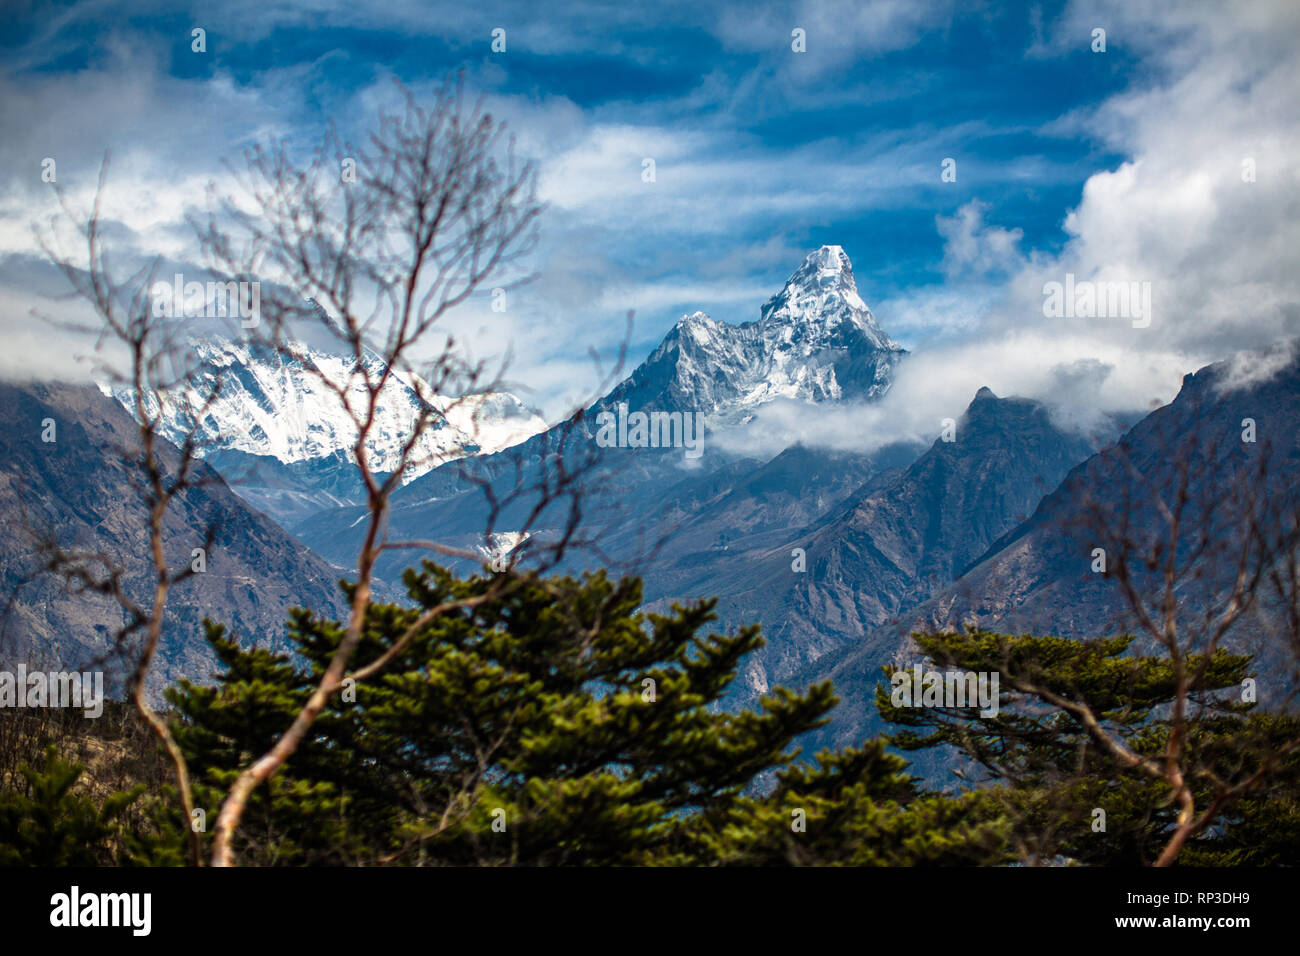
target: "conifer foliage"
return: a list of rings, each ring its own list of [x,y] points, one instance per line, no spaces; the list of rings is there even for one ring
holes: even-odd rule
[[[905,752],[941,747],[947,763],[966,767],[965,780],[982,785],[972,794],[985,806],[984,814],[1007,820],[1011,845],[1026,862],[1064,861],[1109,866],[1151,865],[1159,859],[1180,819],[1165,775],[1172,751],[1206,821],[1175,857],[1178,865],[1284,865],[1294,862],[1300,837],[1300,721],[1293,715],[1263,712],[1244,687],[1251,688],[1251,656],[1223,651],[1180,659],[1131,653],[1133,637],[1120,636],[1081,641],[1053,637],[1013,636],[974,629],[962,634],[914,634],[913,639],[930,661],[954,671],[998,674],[1002,694],[998,714],[986,717],[971,707],[896,707],[887,684],[877,687],[877,708],[897,729],[888,739]],[[1179,670],[1191,677],[1186,720],[1175,752],[1171,750],[1171,705],[1179,683]]]
[[[39,764],[24,764],[19,772],[25,783],[25,789],[10,789],[0,793],[0,866],[36,866],[47,867],[112,865],[131,861],[134,844],[129,838],[123,840],[121,816],[145,791],[143,783],[97,800],[76,789],[85,771],[85,766],[60,758],[55,745],[50,744]]]
[[[345,683],[300,749],[252,801],[238,850],[240,862],[260,864],[484,864],[491,865],[933,863],[987,861],[997,844],[997,820],[975,820],[974,805],[921,794],[900,760],[875,743],[796,767],[792,740],[823,722],[836,701],[827,682],[800,694],[778,687],[753,711],[730,713],[718,706],[743,657],[762,643],[756,626],[728,635],[699,633],[713,617],[711,601],[658,614],[640,612],[641,582],[595,573],[579,578],[516,574],[504,589],[498,576],[460,579],[427,562],[404,577],[413,606],[372,605],[355,666],[377,660],[426,607],[492,592],[492,599],[434,620],[374,678]],[[243,648],[212,623],[207,634],[225,669],[216,685],[183,682],[170,693],[181,719],[175,731],[191,766],[200,803],[215,801],[250,755],[260,753],[300,708],[343,635],[341,624],[299,610],[289,624],[296,657]]]

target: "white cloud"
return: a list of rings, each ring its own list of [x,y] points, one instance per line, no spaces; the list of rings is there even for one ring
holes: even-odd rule
[[[750,51],[791,52],[791,31],[798,27],[806,32],[806,53],[794,55],[791,67],[815,74],[834,68],[846,60],[906,48],[917,42],[925,31],[942,25],[953,17],[954,5],[950,0],[867,0],[847,3],[840,0],[802,0],[796,3],[750,3],[725,6],[714,32],[726,48]]]
[[[945,274],[951,279],[973,273],[979,275],[1009,270],[1023,264],[1023,257],[1019,250],[1019,244],[1023,238],[1023,230],[1019,228],[1008,229],[985,224],[983,215],[990,206],[976,198],[964,204],[952,217],[936,216],[937,231],[945,238],[943,265]]]
[[[1109,25],[1109,43],[1129,43],[1151,59],[1132,87],[1070,120],[1131,158],[1088,177],[1079,202],[1062,220],[1068,239],[1060,253],[1019,252],[1020,230],[984,225],[996,209],[974,201],[936,224],[944,237],[946,286],[882,303],[875,309],[882,323],[918,345],[885,405],[904,418],[919,408],[921,423],[967,402],[978,386],[1075,405],[1079,421],[1096,412],[1137,410],[1174,397],[1184,374],[1234,353],[1300,335],[1300,172],[1294,157],[1300,154],[1300,62],[1279,35],[1300,36],[1300,7],[1261,1],[1227,8],[1196,4],[1195,13],[1142,4],[1073,4],[1053,30],[1077,30],[1095,21]],[[1043,316],[1043,283],[1063,280],[1068,272],[1078,279],[1151,282],[1154,317],[1149,328],[1135,328],[1127,319],[1050,319]],[[980,274],[1012,269],[1006,281],[979,282]],[[1255,182],[1243,182],[1243,159],[1255,160]]]
[[[1028,330],[995,340],[941,346],[914,353],[898,366],[895,384],[881,401],[873,404],[823,407],[794,402],[775,403],[762,409],[756,420],[741,432],[710,437],[712,445],[751,455],[774,455],[794,442],[843,450],[869,451],[896,440],[931,444],[938,436],[945,418],[959,419],[981,387],[990,387],[999,397],[1035,397],[1049,404],[1058,424],[1092,436],[1108,415],[1146,410],[1173,397],[1187,363],[1186,356],[1136,354],[1117,343],[1102,348],[1089,337],[1044,335],[1040,330]]]
[[[870,302],[884,327],[915,350],[884,410],[920,434],[940,409],[962,409],[985,383],[1001,394],[1053,394],[1074,381],[1064,369],[1110,367],[1109,375],[1085,377],[1097,407],[1130,408],[1173,396],[1182,373],[1241,348],[1300,334],[1300,170],[1300,63],[1294,55],[1300,8],[1285,2],[1163,4],[1073,3],[1054,22],[1041,24],[1042,43],[1031,52],[1071,69],[1094,24],[1106,27],[1111,51],[1142,58],[1129,88],[1053,124],[1060,134],[1084,134],[1127,160],[1090,176],[1073,210],[1059,210],[1066,243],[1058,255],[1026,248],[1022,231],[987,200],[973,200],[935,222],[945,244],[945,285]],[[523,154],[540,158],[547,211],[538,258],[539,281],[516,294],[507,314],[491,313],[478,300],[447,321],[482,356],[514,351],[513,377],[535,386],[534,400],[552,417],[597,379],[584,354],[589,345],[607,357],[623,333],[626,310],[637,309],[634,363],[677,318],[667,310],[711,309],[728,322],[756,318],[770,275],[796,266],[802,237],[818,225],[916,201],[918,184],[935,182],[942,144],[997,130],[993,121],[956,129],[863,130],[790,149],[773,149],[727,126],[771,84],[807,95],[809,77],[854,57],[908,47],[943,29],[953,16],[950,3],[731,5],[720,16],[688,4],[671,13],[714,33],[728,51],[788,50],[793,25],[809,30],[809,53],[795,57],[798,77],[714,75],[676,101],[681,120],[666,121],[663,104],[614,103],[586,111],[560,95],[489,96],[489,106],[512,124]],[[105,144],[115,148],[108,212],[131,254],[160,254],[180,260],[190,253],[183,214],[203,203],[203,187],[246,142],[289,136],[305,146],[306,94],[329,64],[269,65],[251,80],[171,78],[158,50],[131,40],[124,28],[108,34],[103,61],[77,74],[13,71],[0,77],[0,196],[0,253],[11,253],[0,273],[0,321],[11,369],[53,363],[45,331],[33,330],[26,311],[42,298],[17,269],[33,246],[29,225],[49,208],[38,159],[57,156],[61,182],[84,201]],[[1113,321],[1044,319],[1041,289],[1068,271],[1081,278],[1151,281],[1156,316],[1148,330]],[[600,23],[579,9],[564,21],[520,15],[511,37],[542,51],[582,49],[640,58],[644,50],[595,43]],[[283,24],[361,25],[363,14],[353,4],[246,4],[258,16],[231,17],[223,29],[247,41]],[[1035,156],[998,165],[963,160],[963,182],[1038,181],[1060,170]],[[408,24],[414,36],[436,35],[446,26],[422,4],[397,2],[364,14],[369,25]],[[373,84],[329,109],[354,120],[397,99],[383,70]],[[855,95],[880,97],[924,80],[892,76]],[[485,87],[502,67],[485,59],[469,71]],[[641,183],[641,159],[656,159],[656,183]],[[761,241],[741,241],[772,221],[783,225]],[[1241,182],[1242,160],[1255,161],[1256,182]],[[100,8],[82,4],[66,18],[92,17]],[[65,48],[51,28],[52,52]]]

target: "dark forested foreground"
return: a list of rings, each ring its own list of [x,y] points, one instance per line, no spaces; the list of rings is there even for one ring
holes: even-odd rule
[[[708,602],[662,615],[640,613],[640,581],[504,573],[460,579],[429,563],[405,576],[412,607],[372,603],[353,673],[383,670],[369,681],[343,680],[298,750],[253,794],[232,849],[244,866],[926,866],[1269,867],[1293,864],[1300,841],[1300,720],[1256,706],[1250,658],[1221,651],[1204,658],[1142,657],[1124,637],[1079,641],[978,632],[916,636],[927,665],[882,673],[875,703],[892,732],[852,748],[801,756],[799,738],[824,724],[837,701],[828,682],[798,692],[775,687],[754,710],[730,712],[718,706],[744,658],[762,642],[757,628],[712,635]],[[187,764],[196,809],[183,815],[165,758],[125,705],[110,705],[97,721],[73,711],[9,710],[0,726],[0,862],[10,867],[184,866],[195,838],[206,852],[213,837],[212,809],[250,758],[266,750],[300,710],[343,636],[339,622],[298,610],[289,622],[292,656],[244,647],[212,623],[206,637],[224,667],[215,685],[179,682],[167,691],[170,725]],[[1179,671],[1192,682],[1179,732],[1177,769],[1192,799],[1171,798],[1169,712]],[[906,758],[927,752],[946,772],[918,779]],[[427,610],[455,603],[457,611],[428,618]]]

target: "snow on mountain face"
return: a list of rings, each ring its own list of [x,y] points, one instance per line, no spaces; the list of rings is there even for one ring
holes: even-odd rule
[[[335,383],[348,383],[352,407],[365,408],[365,390],[360,374],[352,375],[353,359],[317,349],[303,348],[303,364],[272,349],[215,338],[195,345],[199,360],[200,390],[220,376],[220,394],[202,423],[203,455],[218,449],[272,457],[286,464],[326,458],[340,452],[350,455],[357,430],[336,396],[305,363],[309,363]],[[441,463],[470,453],[501,451],[546,428],[545,422],[509,393],[481,393],[458,400],[435,395],[431,403],[437,411],[421,437],[404,480],[408,481]],[[424,384],[410,375],[393,372],[382,390],[378,416],[366,443],[371,467],[378,472],[393,471],[421,407],[416,388]],[[179,409],[164,417],[164,435],[174,442],[184,437]],[[100,388],[132,411],[133,399],[130,388]],[[364,359],[373,376],[383,371],[383,362],[373,353]]]
[[[765,403],[784,398],[806,403],[872,400],[884,395],[892,382],[894,368],[906,353],[881,330],[858,292],[847,255],[835,245],[814,251],[752,322],[731,326],[698,312],[681,319],[649,357],[626,378],[584,412],[579,424],[595,448],[600,448],[600,415],[626,402],[629,412],[699,413],[706,430],[717,432],[760,416]],[[602,535],[601,548],[635,562],[645,558],[644,548],[682,515],[690,516],[726,487],[732,454],[704,452],[703,465],[691,467],[702,483],[683,491],[686,427],[680,429],[683,448],[662,446],[664,453],[610,454],[601,465],[614,480],[586,500],[585,527],[617,529]],[[433,471],[395,494],[389,529],[394,536],[421,538],[434,527],[468,547],[478,547],[488,520],[488,504],[477,481],[492,485],[502,501],[536,478],[535,469],[521,477],[515,461],[483,457],[472,462],[476,483],[465,483],[458,468]],[[359,537],[355,511],[341,510],[332,514],[322,511],[292,526],[310,546],[339,563],[351,560]],[[536,499],[524,495],[492,518],[492,527],[551,533],[565,519],[553,509],[539,518],[529,512]],[[571,420],[519,447],[518,454],[533,470],[545,455],[566,454],[581,447],[569,439]],[[396,577],[407,557],[395,551],[381,562],[381,573]],[[516,542],[501,540],[483,544],[483,558],[493,559]],[[752,525],[751,513],[769,506],[757,498],[752,505],[737,504],[742,523]],[[733,496],[743,498],[752,492],[737,484]],[[699,545],[701,552],[716,544],[716,537]],[[676,500],[680,491],[692,500],[695,504]]]
[[[760,325],[784,331],[800,329],[812,340],[830,343],[835,341],[836,332],[846,325],[865,336],[878,350],[898,350],[899,346],[880,329],[868,307],[859,295],[848,256],[839,245],[827,245],[810,254],[787,282],[784,288],[764,305],[761,311]]]
[[[713,427],[746,420],[758,406],[779,398],[816,402],[879,398],[891,386],[893,369],[905,351],[886,335],[859,294],[848,257],[840,246],[827,245],[809,254],[780,291],[762,307],[758,321],[735,326],[716,321],[700,311],[682,318],[646,362],[599,404],[606,407],[622,401],[639,408],[677,409],[700,412]]]

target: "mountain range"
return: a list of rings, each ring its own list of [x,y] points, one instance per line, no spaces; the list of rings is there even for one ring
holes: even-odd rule
[[[1186,376],[1176,399],[1145,416],[1119,438],[1075,466],[1038,503],[1029,516],[997,539],[955,579],[794,675],[794,684],[826,679],[847,690],[833,726],[815,735],[809,746],[860,739],[881,729],[872,694],[884,664],[911,664],[917,660],[909,635],[918,631],[948,631],[977,626],[1010,634],[1037,633],[1080,639],[1124,633],[1137,635],[1137,648],[1158,652],[1117,583],[1098,562],[1098,545],[1107,545],[1112,561],[1121,536],[1144,557],[1167,555],[1172,543],[1167,508],[1183,500],[1177,546],[1180,555],[1203,554],[1197,562],[1184,556],[1175,593],[1177,621],[1184,641],[1199,633],[1213,608],[1222,608],[1239,566],[1251,495],[1257,493],[1282,515],[1296,506],[1300,472],[1300,342],[1290,341],[1262,351],[1243,352]],[[1261,698],[1281,703],[1295,685],[1289,648],[1278,643],[1286,612],[1265,578],[1259,599],[1225,637],[1225,645],[1256,656]],[[1161,593],[1159,573],[1134,563],[1135,590],[1148,596]],[[1265,529],[1269,535],[1286,533],[1286,518]]]
[[[760,693],[836,647],[856,645],[871,631],[955,580],[995,541],[1016,527],[1093,447],[1084,437],[1060,430],[1042,404],[1023,399],[1002,399],[982,388],[958,423],[951,441],[942,438],[899,472],[880,469],[875,479],[854,490],[821,517],[801,526],[734,537],[722,549],[696,537],[696,548],[647,579],[659,605],[701,594],[718,595],[722,623],[735,627],[748,618],[763,621],[769,645],[748,661],[747,684]],[[808,492],[802,476],[823,466],[818,460],[789,474],[780,492],[793,499]],[[708,510],[683,524],[708,527]]]
[[[1061,428],[1045,406],[1025,399],[999,398],[985,388],[974,397],[950,442],[939,438],[928,448],[907,439],[853,453],[795,444],[770,459],[735,452],[743,443],[714,444],[694,463],[672,448],[606,448],[594,473],[599,491],[587,499],[584,521],[597,532],[600,561],[571,558],[566,570],[609,564],[643,577],[646,608],[716,595],[721,627],[762,623],[768,644],[748,661],[739,696],[759,694],[832,651],[848,646],[950,583],[993,543],[1031,515],[1041,498],[1096,449],[1096,440]],[[583,414],[504,452],[465,459],[430,471],[394,494],[389,528],[394,537],[439,539],[472,550],[488,519],[479,482],[488,481],[499,500],[528,484],[539,460],[561,448],[593,449],[591,422],[614,407],[696,413],[706,421],[707,440],[753,424],[773,401],[860,407],[883,398],[906,354],[881,328],[859,293],[848,257],[839,246],[823,246],[809,255],[753,322],[732,326],[696,313],[683,318],[640,366]],[[358,548],[360,509],[318,512],[295,529],[310,546],[340,564]],[[530,509],[528,497],[498,516],[494,531],[515,531]],[[558,507],[527,530],[544,538],[565,517]],[[409,557],[398,553],[380,563],[380,573],[395,578]]]
[[[0,623],[0,657],[76,669],[113,656],[112,635],[126,620],[118,604],[102,595],[72,591],[55,577],[41,573],[47,559],[40,542],[50,540],[62,548],[100,554],[123,570],[123,590],[135,601],[148,605],[152,588],[147,516],[132,483],[131,450],[139,446],[135,420],[92,385],[0,383],[0,512],[6,516],[6,533],[0,540],[0,581],[7,607]],[[288,608],[301,605],[334,614],[343,612],[337,570],[305,548],[275,522],[249,506],[209,467],[199,464],[200,484],[181,493],[166,513],[164,527],[168,560],[174,570],[193,564],[193,549],[203,547],[210,527],[215,530],[212,546],[204,551],[203,570],[172,588],[152,685],[155,689],[180,676],[200,679],[213,671],[202,636],[202,620],[210,615],[242,640],[277,649],[288,645],[284,637]],[[175,472],[177,449],[166,444],[159,452],[165,467]]]
[[[362,501],[362,488],[350,455],[358,430],[336,395],[320,381],[346,383],[349,401],[357,408],[365,408],[365,381],[346,350],[296,343],[291,356],[283,349],[211,335],[194,342],[190,359],[196,371],[188,396],[196,406],[218,381],[217,395],[200,424],[199,453],[224,475],[239,495],[286,527],[324,509]],[[453,398],[438,395],[416,374],[392,369],[381,390],[378,411],[365,445],[371,466],[380,475],[395,471],[404,442],[426,402],[435,412],[413,451],[403,480],[409,481],[446,462],[466,454],[491,453],[514,444],[546,428],[545,422],[511,393],[499,392],[476,393]],[[184,405],[176,401],[165,411],[161,433],[176,445],[185,439]],[[134,393],[128,386],[100,386],[129,410],[134,408]],[[376,381],[386,367],[377,352],[367,349],[361,360]]]
[[[815,403],[879,399],[892,384],[893,371],[905,353],[881,328],[858,292],[848,256],[840,246],[826,245],[809,255],[780,291],[762,306],[758,320],[734,326],[719,322],[699,311],[681,319],[646,360],[632,374],[595,405],[594,413],[625,401],[631,408],[687,411],[702,415],[713,429],[744,422],[763,405],[781,397]]]
[[[537,480],[540,463],[560,452],[578,460],[594,455],[597,420],[623,406],[633,411],[692,414],[702,425],[708,450],[700,462],[689,460],[681,448],[603,448],[591,475],[593,486],[603,489],[588,497],[587,523],[600,530],[602,556],[635,562],[650,543],[666,533],[658,514],[663,508],[678,509],[694,495],[708,500],[720,480],[764,467],[769,463],[709,444],[718,433],[751,423],[764,407],[779,400],[815,405],[876,401],[886,393],[906,353],[883,331],[858,292],[848,257],[840,246],[823,246],[809,255],[776,295],[762,305],[759,320],[732,326],[697,313],[683,317],[644,362],[588,409],[507,450],[448,463],[410,482],[393,496],[389,526],[392,535],[423,537],[436,528],[442,540],[470,549],[482,538],[487,516],[481,484],[489,482],[498,501],[517,495],[514,504],[499,515],[495,531],[521,531],[513,524],[530,516],[537,501],[525,491]],[[359,541],[358,508],[319,511],[293,528],[308,544],[340,563],[355,555]],[[823,491],[815,503],[799,506],[805,517],[818,516],[876,469],[874,454],[826,455],[810,452],[824,461]],[[564,523],[563,505],[546,510],[530,530],[543,538]],[[380,573],[395,577],[402,569],[403,556],[395,553],[380,564]],[[908,453],[896,447],[880,459],[901,461]]]
[[[753,321],[733,326],[698,312],[683,317],[643,362],[592,406],[551,427],[504,392],[474,396],[422,445],[425,462],[391,498],[389,538],[433,539],[488,557],[497,549],[557,537],[569,515],[565,501],[535,513],[530,488],[557,466],[588,470],[582,516],[594,547],[570,554],[560,570],[576,572],[602,566],[643,577],[646,610],[716,595],[720,629],[761,623],[767,644],[747,661],[730,703],[749,704],[771,687],[832,678],[843,701],[832,724],[808,743],[846,743],[878,732],[873,693],[883,664],[912,661],[911,632],[972,625],[1080,638],[1128,627],[1112,581],[1089,569],[1093,543],[1076,534],[1097,502],[1113,509],[1136,501],[1139,481],[1173,482],[1177,441],[1207,429],[1223,438],[1192,483],[1208,497],[1231,494],[1263,445],[1241,441],[1242,422],[1252,420],[1272,451],[1270,483],[1279,499],[1293,487],[1300,464],[1300,371],[1293,342],[1263,354],[1235,356],[1188,376],[1176,400],[1136,420],[1086,435],[1044,402],[978,389],[960,419],[925,443],[909,438],[844,451],[795,442],[774,455],[756,453],[742,439],[775,407],[866,409],[887,395],[908,355],[882,328],[860,294],[844,249],[827,245],[810,253]],[[205,519],[220,514],[229,574],[204,577],[170,620],[165,673],[193,673],[195,629],[200,610],[268,640],[281,632],[288,602],[336,610],[339,598],[329,579],[355,562],[364,514],[348,456],[349,426],[312,385],[311,371],[240,343],[222,340],[202,345],[201,364],[230,382],[206,424],[206,463],[224,477],[205,498],[184,502],[173,532],[181,550]],[[21,509],[74,537],[130,554],[124,471],[113,450],[132,426],[122,407],[92,389],[34,384],[4,389],[5,513]],[[108,612],[28,584],[11,612],[27,642],[63,658],[100,648]],[[630,412],[696,415],[707,452],[693,459],[680,447],[598,443],[601,415]],[[386,462],[420,407],[415,383],[394,375],[371,453]],[[386,595],[413,555],[391,551],[376,566]],[[25,580],[22,549],[12,545],[0,558],[7,585]],[[68,422],[55,449],[33,442],[41,418]],[[325,348],[307,354],[317,369],[347,375],[345,361]],[[1160,518],[1150,509],[1133,515],[1133,526],[1156,535]],[[1268,608],[1261,608],[1246,632],[1266,635]],[[486,488],[500,502],[490,532]]]

